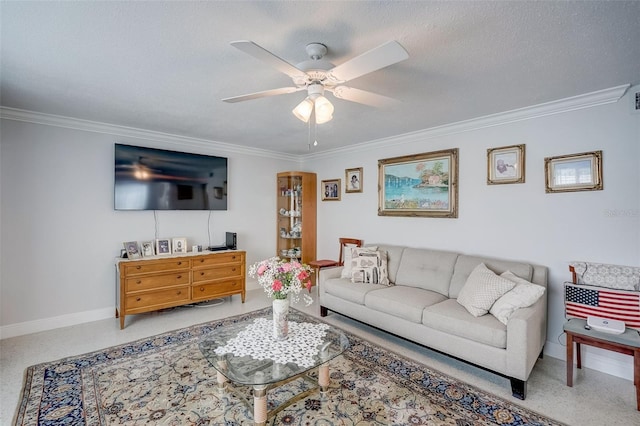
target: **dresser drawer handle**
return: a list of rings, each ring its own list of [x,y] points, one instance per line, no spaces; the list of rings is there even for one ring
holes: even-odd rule
[[[177,293],[175,294],[180,295],[181,293],[181,291],[177,291]]]
[[[200,262],[203,263],[204,261],[204,259],[200,259]]]
[[[232,267],[232,271],[235,272],[236,270],[235,266],[233,269]]]
[[[141,280],[137,280],[136,283],[137,284],[141,284],[142,283]]]
[[[177,278],[177,279],[181,279],[182,277],[182,275],[178,275]]]
[[[201,272],[200,275],[203,276],[206,274],[203,272]]]
[[[202,293],[204,291],[204,287],[201,287],[200,290]]]
[[[235,254],[234,256],[233,254],[232,259],[235,260],[236,258]]]
[[[141,298],[139,297],[135,299],[137,300],[135,301],[140,302],[141,300]]]
[[[182,262],[181,261],[176,264],[178,265],[182,265]]]
[[[137,268],[136,269],[140,270],[141,268],[141,266],[139,265],[135,267]]]

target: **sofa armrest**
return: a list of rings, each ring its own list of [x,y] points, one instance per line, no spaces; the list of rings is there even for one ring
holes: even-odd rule
[[[323,268],[319,270],[318,282],[321,287],[323,282],[329,279],[335,278],[339,278],[341,276],[341,272],[343,268],[342,266],[331,267]]]
[[[512,316],[507,324],[507,369],[509,377],[514,377],[526,381],[533,367],[543,348],[546,341],[547,317],[547,299],[546,294],[530,307],[518,309]]]

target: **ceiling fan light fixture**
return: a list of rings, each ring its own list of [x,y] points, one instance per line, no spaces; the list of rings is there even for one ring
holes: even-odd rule
[[[321,124],[325,123],[331,120],[333,117],[334,108],[330,101],[324,96],[318,96],[315,101],[315,105],[316,123]]]
[[[292,111],[295,116],[299,119],[304,122],[308,122],[310,118],[313,111],[314,105],[313,101],[308,97],[307,97],[295,107]]]

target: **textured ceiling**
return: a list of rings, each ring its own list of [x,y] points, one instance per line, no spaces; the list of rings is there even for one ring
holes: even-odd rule
[[[308,127],[290,113],[305,96],[303,92],[231,104],[221,102],[222,98],[291,85],[289,77],[229,45],[234,40],[251,40],[294,65],[306,59],[305,44],[322,41],[328,48],[326,59],[337,65],[392,39],[404,45],[410,59],[351,81],[348,85],[401,100],[400,106],[378,109],[329,97],[335,107],[334,120],[318,126],[318,152],[547,102],[620,85],[640,83],[640,1],[451,2],[421,1],[295,2],[285,1],[57,2],[0,1],[1,31],[0,99],[2,106],[120,125],[294,154],[308,153]]]

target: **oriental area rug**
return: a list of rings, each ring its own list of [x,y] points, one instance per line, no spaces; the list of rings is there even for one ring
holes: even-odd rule
[[[261,310],[166,333],[98,351],[29,367],[25,375],[25,382],[14,425],[223,425],[228,426],[253,424],[251,408],[234,393],[221,393],[217,391],[216,371],[201,354],[198,343],[216,329],[240,322],[250,323],[256,318],[270,314],[271,307]],[[559,425],[555,421],[465,384],[416,362],[391,352],[347,332],[351,346],[340,356],[331,361],[330,387],[324,398],[316,391],[283,409],[266,423],[273,425]],[[268,392],[269,409],[276,407],[306,386],[306,381],[296,380]],[[245,398],[251,400],[251,390],[247,388]],[[317,319],[307,316],[308,322],[317,323]]]

